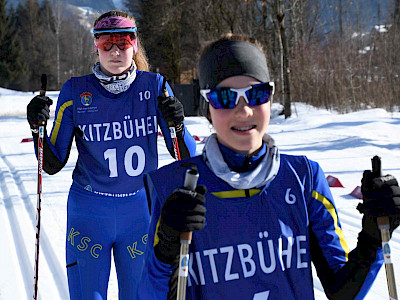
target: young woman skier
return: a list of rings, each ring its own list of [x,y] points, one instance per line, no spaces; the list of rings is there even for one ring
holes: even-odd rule
[[[94,23],[94,45],[100,61],[94,65],[92,74],[80,77],[74,77],[67,81],[62,88],[58,99],[52,131],[44,140],[44,170],[51,175],[61,170],[66,165],[74,137],[79,154],[73,174],[73,182],[69,192],[67,210],[66,259],[70,299],[106,299],[111,262],[111,250],[114,256],[119,288],[119,299],[134,299],[138,280],[142,267],[150,217],[148,204],[143,182],[143,174],[156,169],[158,165],[157,138],[159,125],[163,133],[168,150],[174,155],[173,143],[168,126],[174,125],[181,155],[187,157],[195,154],[195,142],[183,123],[184,117],[182,104],[174,97],[170,87],[166,84],[170,97],[163,97],[163,76],[148,72],[149,66],[138,36],[134,18],[125,12],[111,11],[100,16]],[[51,101],[48,97],[36,96],[27,106],[27,118],[36,141],[39,120],[47,120],[49,116],[49,105]]]
[[[266,133],[270,118],[271,102],[275,87],[270,80],[266,59],[261,49],[251,39],[241,36],[229,35],[212,43],[204,49],[200,58],[198,71],[202,98],[202,111],[215,128],[215,133],[207,139],[202,155],[165,166],[145,176],[146,188],[151,197],[152,215],[144,267],[138,291],[138,299],[176,299],[180,240],[180,233],[193,231],[193,239],[190,245],[186,299],[314,299],[312,271],[313,262],[328,299],[362,299],[370,288],[383,262],[380,233],[376,224],[376,214],[390,214],[391,232],[399,225],[400,213],[400,189],[395,178],[390,176],[382,177],[366,171],[362,180],[364,202],[361,208],[364,214],[356,248],[350,252],[346,244],[335,205],[325,176],[318,164],[304,156],[287,155],[280,153],[271,136]],[[182,186],[187,168],[196,168],[199,174],[198,185],[194,192]],[[177,174],[174,178],[166,174]]]

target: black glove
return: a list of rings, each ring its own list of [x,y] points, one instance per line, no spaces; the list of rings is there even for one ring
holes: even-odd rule
[[[204,229],[205,223],[205,219],[206,209],[204,205],[205,203],[205,194],[207,190],[203,184],[196,187],[194,192],[182,187],[174,191],[166,200],[162,208],[159,227],[157,233],[159,241],[155,248],[155,254],[158,259],[165,263],[174,264],[179,254],[180,246],[180,233]]]
[[[172,123],[175,127],[177,134],[183,132],[184,110],[182,103],[175,97],[170,97],[158,96],[157,101],[158,99],[158,108],[160,109],[163,118],[169,127]]]
[[[37,135],[38,133],[38,127],[39,121],[44,121],[46,125],[46,123],[50,116],[50,107],[53,103],[53,102],[49,97],[45,96],[35,96],[30,102],[27,107],[27,119],[31,129],[33,135]]]
[[[363,203],[358,205],[357,208],[360,212],[364,214],[362,222],[362,231],[376,241],[380,246],[381,240],[381,234],[377,224],[377,217],[384,216],[388,216],[390,224],[390,236],[400,223],[400,188],[395,177],[391,175],[379,176],[367,169],[363,174],[361,189],[363,196]]]

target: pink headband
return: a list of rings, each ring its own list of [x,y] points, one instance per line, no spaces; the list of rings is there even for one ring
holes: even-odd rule
[[[126,18],[119,16],[111,16],[101,19],[94,27],[94,29],[100,29],[121,28],[136,27],[134,23],[130,20]]]

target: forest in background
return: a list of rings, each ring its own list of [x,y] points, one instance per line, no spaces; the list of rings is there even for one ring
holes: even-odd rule
[[[48,89],[59,90],[63,83],[72,76],[78,76],[88,73],[94,61],[93,42],[89,29],[82,26],[73,14],[67,13],[61,5],[57,7],[47,0],[41,4],[36,0],[27,0],[24,4],[20,4],[15,8],[6,9],[7,0],[0,0],[0,86],[17,90],[28,91],[38,90],[40,86],[40,75],[45,72],[48,76]]]
[[[276,82],[277,92],[274,100],[284,104],[286,117],[291,115],[290,102],[304,102],[315,106],[345,112],[372,107],[381,107],[392,111],[400,109],[400,58],[399,54],[400,38],[400,0],[393,0],[386,5],[382,1],[376,0],[375,5],[366,6],[364,0],[271,0],[263,1],[241,0],[125,0],[126,8],[137,17],[138,30],[154,72],[160,72],[175,84],[190,83],[198,76],[196,68],[201,48],[207,43],[229,32],[248,35],[260,41],[268,58],[271,78]],[[49,89],[59,90],[64,82],[72,76],[78,76],[89,73],[96,58],[89,24],[93,24],[95,16],[87,16],[85,24],[74,14],[69,12],[61,0],[29,0],[7,10],[7,0],[0,0],[0,86],[23,91],[37,90],[40,85],[40,74],[48,74]]]

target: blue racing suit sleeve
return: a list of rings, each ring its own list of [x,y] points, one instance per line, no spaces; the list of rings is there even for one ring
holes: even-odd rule
[[[381,247],[370,241],[368,237],[360,233],[358,239],[357,247],[349,253],[349,251],[341,227],[335,204],[323,171],[316,162],[310,161],[310,165],[312,177],[312,199],[310,199],[308,208],[310,223],[309,227],[312,259],[321,282],[324,288],[326,294],[329,299],[363,299],[372,285],[383,262],[383,257]]]
[[[44,157],[43,162],[43,168],[45,172],[51,175],[56,173],[64,167],[68,159],[72,144],[75,129],[73,121],[73,110],[72,85],[69,79],[63,86],[60,92],[55,113],[55,117],[50,137],[46,133],[43,145],[43,153]]]

